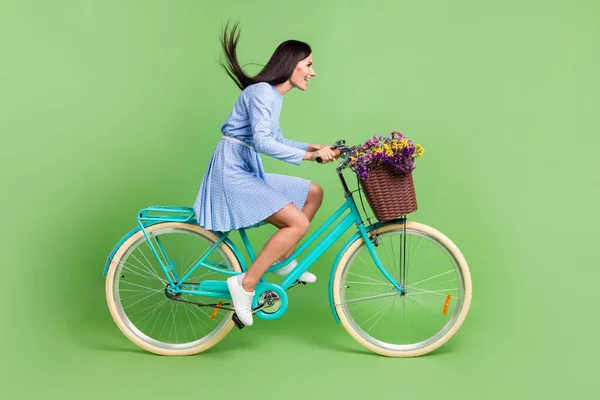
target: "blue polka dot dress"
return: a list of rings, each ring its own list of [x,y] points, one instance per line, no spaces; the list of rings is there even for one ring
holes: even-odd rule
[[[274,86],[266,82],[262,82],[246,87],[241,93],[230,115],[221,128],[222,136],[210,160],[193,207],[198,224],[207,229],[221,232],[262,225],[264,220],[291,203],[300,209],[304,206],[311,181],[297,177],[268,173],[264,171],[259,153],[296,165],[300,165],[309,143],[298,142],[284,138],[279,123],[279,118],[283,97]]]

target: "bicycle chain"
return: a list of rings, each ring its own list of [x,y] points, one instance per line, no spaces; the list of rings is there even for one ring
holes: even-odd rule
[[[195,302],[190,301],[176,298],[171,296],[166,296],[170,299],[179,302],[196,305],[196,306],[201,307],[208,307],[215,308],[219,305],[217,303],[211,304]],[[235,311],[233,308],[223,307],[231,305],[231,303],[222,303],[222,305],[218,308],[225,310],[231,311]]]
[[[219,305],[216,303],[212,304],[206,303],[196,302],[180,299],[179,300],[180,293],[176,295],[169,294],[167,288],[168,290],[168,286],[166,286],[165,289],[165,295],[171,300],[184,303],[191,304],[195,305],[199,307],[210,307],[215,308]],[[231,311],[235,311],[233,309],[225,307],[222,307],[224,305],[232,305],[229,303],[222,303],[220,308]],[[186,285],[197,285],[194,283],[184,282],[181,284]]]

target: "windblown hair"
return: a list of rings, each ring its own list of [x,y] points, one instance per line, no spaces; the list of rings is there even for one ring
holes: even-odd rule
[[[311,53],[311,49],[309,45],[303,42],[295,40],[288,40],[280,44],[276,49],[267,63],[259,73],[253,77],[248,76],[239,64],[236,53],[240,32],[238,28],[239,22],[235,23],[228,34],[229,22],[225,26],[221,39],[221,43],[225,57],[225,63],[219,60],[219,63],[240,89],[243,90],[249,85],[260,82],[267,82],[274,85],[282,83],[288,80],[291,76],[298,62],[308,57]]]

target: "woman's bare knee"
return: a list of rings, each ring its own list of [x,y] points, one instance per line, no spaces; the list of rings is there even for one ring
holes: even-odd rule
[[[324,192],[321,186],[311,181],[308,194],[309,200],[310,201],[315,203],[319,205],[322,203]]]
[[[302,212],[298,211],[299,212],[293,214],[290,218],[284,221],[284,226],[281,228],[286,228],[291,230],[295,232],[298,237],[298,240],[304,236],[307,233],[310,226],[310,221]]]
[[[302,215],[302,216],[297,218],[296,222],[295,220],[294,228],[298,231],[302,238],[306,233],[307,233],[310,227],[310,222],[308,218],[303,214]]]
[[[280,229],[287,228],[295,232],[298,237],[298,240],[304,236],[307,233],[310,226],[310,220],[293,204],[289,204],[281,210],[264,220]]]
[[[274,214],[264,220],[280,229],[290,227],[303,224],[297,221],[307,217],[292,203],[290,203],[280,210]]]

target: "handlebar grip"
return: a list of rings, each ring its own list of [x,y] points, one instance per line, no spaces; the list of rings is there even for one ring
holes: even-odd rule
[[[336,159],[339,155],[342,153],[336,148],[335,146],[330,148],[334,151]],[[322,158],[320,157],[318,157],[314,160],[318,163],[322,163]]]

